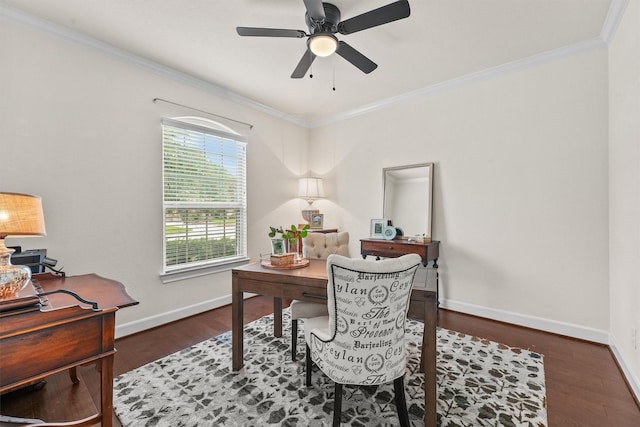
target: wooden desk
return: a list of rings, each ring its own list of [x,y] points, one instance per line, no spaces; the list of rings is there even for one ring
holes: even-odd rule
[[[1,313],[0,330],[0,393],[4,393],[41,380],[49,375],[66,370],[70,370],[72,381],[77,382],[75,367],[90,363],[96,363],[101,377],[101,397],[100,412],[90,417],[66,424],[70,426],[89,425],[101,422],[103,427],[111,427],[113,410],[113,358],[116,351],[114,346],[115,314],[118,308],[138,304],[127,293],[121,283],[92,274],[62,278],[47,275],[35,280],[35,287],[39,294],[63,289],[75,292],[83,298],[98,303],[98,308],[94,310],[90,304],[80,303],[71,295],[57,294],[44,297],[42,308],[19,314]]]
[[[257,263],[232,269],[232,368],[235,372],[243,367],[243,325],[243,292],[274,296],[274,336],[282,337],[282,299],[293,299],[326,304],[327,290],[326,260],[311,260],[308,267],[291,270],[277,270],[264,268]],[[432,289],[414,287],[412,294],[410,312],[423,312],[424,322],[422,369],[425,373],[425,426],[436,427],[436,290]]]

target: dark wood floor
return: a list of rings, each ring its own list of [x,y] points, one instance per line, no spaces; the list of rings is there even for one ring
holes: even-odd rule
[[[549,427],[640,427],[640,409],[623,378],[609,349],[604,346],[444,310],[439,311],[439,326],[504,343],[508,345],[532,350],[544,355]],[[117,340],[116,345],[118,349],[115,359],[115,376],[119,375],[162,357],[231,329],[231,307],[227,306],[166,325]],[[95,408],[87,397],[87,389],[95,401],[99,401],[98,374],[90,367],[83,367],[78,370],[82,381],[81,388],[71,386],[65,372],[49,379],[47,384],[42,390],[19,396],[4,396],[1,401],[3,414],[46,418],[49,422],[81,417],[90,415]],[[245,323],[272,312],[272,299],[264,297],[254,297],[245,302]],[[11,414],[5,411],[9,408],[16,408],[21,413]],[[121,427],[116,417],[114,426]]]

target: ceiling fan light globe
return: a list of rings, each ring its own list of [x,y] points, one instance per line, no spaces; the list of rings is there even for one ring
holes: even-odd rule
[[[336,37],[332,35],[328,34],[324,34],[320,35],[316,35],[311,37],[309,41],[309,48],[314,55],[321,57],[325,57],[329,56],[334,53],[337,49],[338,45],[338,41]]]

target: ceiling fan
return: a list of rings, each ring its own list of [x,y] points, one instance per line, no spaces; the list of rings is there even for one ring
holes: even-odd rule
[[[292,74],[291,78],[303,78],[316,56],[325,57],[336,53],[365,73],[370,73],[378,67],[375,63],[345,42],[337,39],[334,34],[338,33],[346,35],[408,17],[410,13],[410,7],[407,0],[400,0],[340,22],[341,15],[340,11],[335,5],[317,0],[303,0],[306,8],[305,21],[309,30],[309,34],[301,30],[249,27],[236,27],[237,33],[241,36],[274,37],[300,38],[307,37],[307,49]]]

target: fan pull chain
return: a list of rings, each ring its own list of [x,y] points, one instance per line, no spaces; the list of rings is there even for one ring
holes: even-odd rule
[[[333,89],[334,93],[336,91],[335,82],[335,66],[333,69]]]

